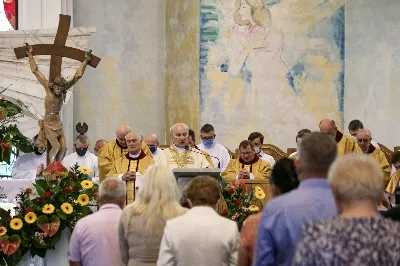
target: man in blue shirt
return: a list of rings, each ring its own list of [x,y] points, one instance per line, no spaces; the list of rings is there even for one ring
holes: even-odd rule
[[[308,134],[304,137],[299,146],[298,157],[300,159],[295,161],[296,168],[301,182],[298,188],[286,194],[280,196],[273,199],[265,206],[259,226],[254,261],[253,265],[291,265],[294,252],[304,224],[308,222],[327,219],[336,215],[337,212],[331,190],[326,179],[330,166],[336,158],[337,154],[337,144],[334,139],[329,135],[320,132]]]

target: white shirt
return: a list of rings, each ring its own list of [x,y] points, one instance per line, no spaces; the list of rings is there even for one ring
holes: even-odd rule
[[[91,174],[89,175],[95,183],[98,183],[99,179],[98,162],[98,157],[88,151],[87,151],[84,156],[80,156],[75,152],[65,157],[62,161],[63,166],[68,170],[76,164],[87,168],[91,170]]]
[[[37,155],[33,152],[31,153],[23,154],[19,156],[15,162],[13,167],[12,170],[12,178],[15,179],[30,179],[34,180],[36,177],[36,172],[38,167],[42,164],[46,167],[46,152],[41,155]]]
[[[269,163],[271,167],[273,167],[275,163],[275,161],[273,157],[267,154],[262,151],[258,154],[256,155],[263,160],[268,162]],[[260,156],[261,154],[261,158]]]
[[[156,161],[157,161],[158,157],[158,155],[161,150],[158,146],[157,149],[153,154],[152,152],[153,160]]]
[[[228,151],[224,146],[217,143],[215,143],[212,147],[208,148],[202,143],[198,145],[197,145],[199,149],[206,152],[210,155],[216,157],[220,160],[220,165],[219,169],[224,170],[227,166],[230,160],[230,156]],[[218,160],[215,158],[211,157],[215,168],[218,168]]]

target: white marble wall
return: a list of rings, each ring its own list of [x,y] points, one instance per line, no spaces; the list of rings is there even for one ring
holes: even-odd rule
[[[117,0],[113,1],[105,0],[75,0],[73,4],[74,12],[74,26],[96,26],[96,33],[91,40],[90,47],[102,60],[96,70],[89,69],[84,77],[76,84],[74,94],[74,123],[81,122],[86,122],[89,127],[88,136],[92,143],[98,139],[115,140],[115,128],[121,123],[127,123],[134,130],[144,134],[149,132],[157,134],[162,142],[164,141],[164,126],[165,122],[164,105],[165,42],[165,31],[164,27],[165,7],[164,0]]]
[[[346,65],[345,88],[345,105],[344,109],[346,132],[348,123],[354,119],[359,119],[364,122],[364,126],[371,130],[373,139],[391,149],[395,146],[400,146],[400,125],[399,121],[400,89],[400,52],[399,47],[400,25],[400,1],[394,0],[352,0],[347,2],[346,13]]]

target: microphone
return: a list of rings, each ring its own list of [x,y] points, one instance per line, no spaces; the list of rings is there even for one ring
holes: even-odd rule
[[[201,151],[201,150],[194,149],[190,147],[187,144],[185,147],[185,150],[193,151],[194,152],[200,154],[204,156],[209,156],[209,157],[217,159],[218,163],[218,169],[220,169],[220,161],[218,157],[210,155],[211,154],[205,154],[202,152]]]

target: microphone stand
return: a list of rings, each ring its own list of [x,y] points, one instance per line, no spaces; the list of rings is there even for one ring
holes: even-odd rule
[[[204,156],[210,156],[208,157],[217,159],[218,163],[218,169],[220,169],[220,161],[218,157],[210,155],[211,154],[205,154],[200,151],[202,150],[198,151],[197,149],[194,149],[188,146],[185,146],[185,149],[191,151],[195,152],[196,153],[200,154]]]

